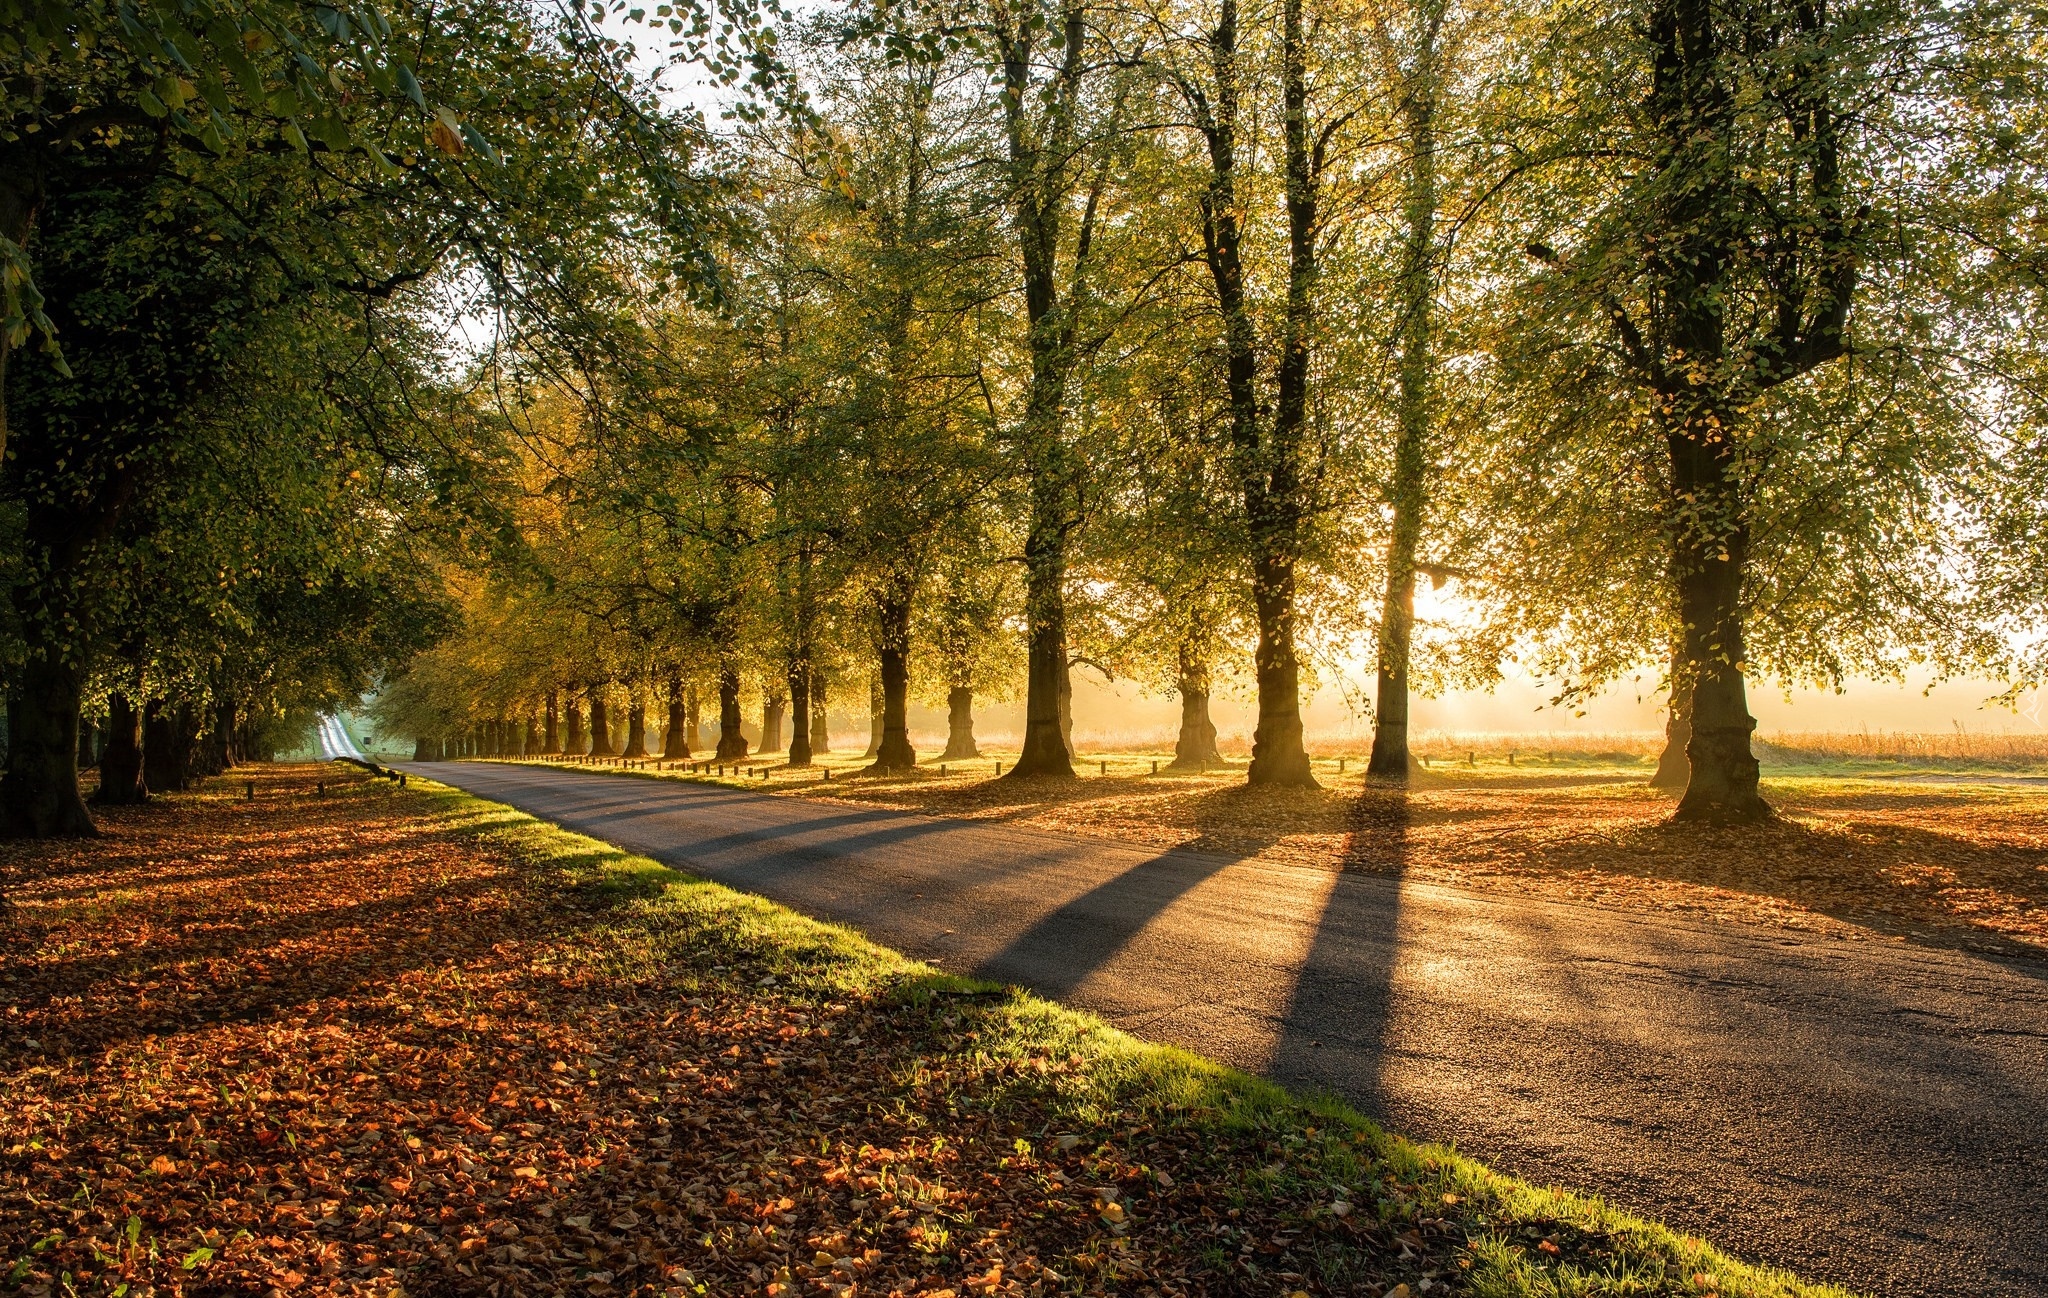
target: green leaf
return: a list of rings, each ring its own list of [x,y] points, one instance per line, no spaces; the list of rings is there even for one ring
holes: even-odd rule
[[[421,110],[426,112],[427,106],[422,90],[411,68],[404,64],[397,64],[395,70],[395,76],[399,90]]]
[[[331,150],[338,152],[344,151],[349,147],[350,137],[345,125],[337,115],[326,114],[312,119],[305,126],[311,136]]]
[[[217,76],[209,74],[201,77],[198,82],[199,93],[216,113],[223,115],[231,113],[233,108],[225,89]]]
[[[206,33],[222,64],[240,85],[247,96],[254,102],[261,103],[263,91],[263,80],[256,66],[246,53],[243,32],[233,24],[223,19],[218,19],[208,25]]]
[[[503,157],[488,140],[471,126],[465,123],[461,128],[461,135],[468,146],[493,164],[501,166],[505,163]]]

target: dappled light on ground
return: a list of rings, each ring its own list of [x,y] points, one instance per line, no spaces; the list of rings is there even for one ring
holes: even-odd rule
[[[1421,771],[1405,790],[1364,783],[1357,762],[1317,761],[1318,791],[1245,788],[1241,768],[1198,774],[1152,773],[1153,756],[1091,754],[1075,781],[991,779],[992,761],[892,777],[783,778],[739,783],[780,792],[1117,839],[1153,847],[1207,851],[1319,867],[1399,874],[1403,879],[1859,935],[1873,932],[2020,953],[2048,953],[2048,788],[1815,777],[1765,780],[1765,793],[1782,813],[1777,823],[1759,828],[1715,829],[1671,824],[1672,800],[1644,786],[1644,772],[1615,764],[1493,760]]]

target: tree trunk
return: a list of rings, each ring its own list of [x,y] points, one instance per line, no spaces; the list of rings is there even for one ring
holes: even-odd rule
[[[591,742],[590,755],[602,757],[615,756],[609,725],[608,710],[602,693],[594,690],[588,695],[590,736]]]
[[[1064,603],[1065,522],[1050,503],[1041,503],[1036,509],[1026,547],[1027,588],[1026,599],[1028,618],[1026,724],[1022,752],[1006,778],[1056,777],[1071,778],[1074,774],[1064,715],[1070,686]]]
[[[1253,595],[1260,636],[1254,658],[1259,714],[1247,779],[1250,784],[1316,788],[1303,742],[1295,643],[1297,562],[1306,487],[1301,475],[1302,440],[1307,416],[1313,291],[1317,281],[1318,194],[1321,166],[1311,144],[1306,97],[1306,43],[1301,0],[1284,0],[1282,58],[1289,247],[1288,295],[1282,333],[1270,443],[1256,460],[1246,507],[1253,544]]]
[[[1058,694],[1060,735],[1066,751],[1071,756],[1076,752],[1073,734],[1074,725],[1072,703],[1073,696],[1071,663],[1062,674]]]
[[[132,805],[146,802],[148,794],[143,771],[141,716],[127,695],[117,692],[110,696],[108,706],[106,744],[100,761],[100,785],[93,800],[102,805]]]
[[[881,735],[872,769],[878,772],[910,771],[916,767],[917,758],[908,738],[907,727],[911,606],[909,598],[891,597],[880,601],[878,611],[881,630],[879,649],[879,677],[882,695]]]
[[[1744,636],[1741,591],[1746,555],[1747,531],[1737,528],[1724,532],[1725,549],[1709,554],[1694,546],[1679,586],[1688,657],[1693,679],[1690,719],[1692,732],[1686,749],[1691,771],[1675,817],[1680,820],[1727,824],[1762,822],[1774,814],[1760,794],[1760,768],[1750,746],[1755,723],[1747,708],[1744,675]]]
[[[573,691],[565,701],[566,725],[567,735],[565,751],[567,755],[581,756],[588,753],[581,703]]]
[[[879,671],[870,678],[870,737],[868,747],[863,754],[864,758],[873,759],[879,756],[883,736],[885,708],[885,692]]]
[[[1773,814],[1759,792],[1759,766],[1750,748],[1754,724],[1746,702],[1743,590],[1749,536],[1739,461],[1743,412],[1752,393],[1842,353],[1841,331],[1854,285],[1855,258],[1821,248],[1820,283],[1802,283],[1797,255],[1771,272],[1794,287],[1775,312],[1778,328],[1766,349],[1730,358],[1727,333],[1730,277],[1752,239],[1742,226],[1746,185],[1730,149],[1742,110],[1726,78],[1731,46],[1718,29],[1718,9],[1706,0],[1661,0],[1650,16],[1654,63],[1648,106],[1659,139],[1654,167],[1664,175],[1651,217],[1650,280],[1657,295],[1659,352],[1652,364],[1670,467],[1669,527],[1686,671],[1692,675],[1688,783],[1675,815],[1681,821],[1753,824]],[[1810,132],[1811,188],[1824,199],[1840,191],[1833,122],[1823,102],[1799,118]],[[1632,355],[1644,355],[1639,333],[1622,338]],[[1821,58],[1807,75],[1825,82],[1828,66]]]
[[[132,462],[100,474],[83,501],[66,459],[80,451],[76,439],[46,438],[14,443],[10,453],[14,493],[30,501],[22,517],[20,567],[28,575],[11,592],[16,624],[26,655],[16,672],[9,700],[10,740],[5,775],[0,777],[0,837],[92,836],[97,833],[77,786],[77,746],[82,694],[90,668],[92,644],[79,594],[87,587],[93,549],[110,535],[133,495],[137,472]],[[0,192],[0,209],[19,196]]]
[[[1236,185],[1236,129],[1239,124],[1236,4],[1226,0],[1210,44],[1216,103],[1193,102],[1209,153],[1210,176],[1202,198],[1204,252],[1223,322],[1231,456],[1243,493],[1259,636],[1255,654],[1258,718],[1248,779],[1251,784],[1316,787],[1303,745],[1295,644],[1295,563],[1300,552],[1305,492],[1301,463],[1307,403],[1321,160],[1309,136],[1305,41],[1301,0],[1284,0],[1281,55],[1286,205],[1289,227],[1288,297],[1277,345],[1276,392],[1269,417],[1258,394],[1259,342],[1245,281],[1241,196]]]
[[[1390,542],[1379,641],[1379,653],[1373,739],[1367,770],[1368,776],[1391,781],[1407,781],[1413,764],[1409,744],[1410,716],[1409,670],[1414,619],[1414,528],[1403,528],[1402,509],[1396,504],[1393,537]]]
[[[1021,754],[1005,778],[1073,777],[1071,753],[1061,725],[1061,699],[1069,669],[1064,600],[1068,538],[1078,520],[1074,499],[1080,468],[1063,419],[1074,354],[1074,302],[1061,300],[1063,280],[1079,285],[1092,242],[1093,194],[1083,206],[1083,225],[1070,245],[1063,237],[1064,217],[1082,187],[1077,181],[1086,151],[1074,128],[1080,117],[1088,26],[1070,6],[1058,31],[1046,32],[1063,44],[1059,52],[1035,48],[1037,11],[997,33],[1014,228],[1018,237],[1030,366],[1020,443],[1030,498],[1024,550],[1027,641],[1026,723]],[[1033,84],[1043,58],[1058,70],[1045,85]],[[1059,263],[1061,248],[1072,246],[1074,264],[1064,277]]]
[[[948,742],[940,757],[941,761],[966,760],[976,758],[980,755],[973,729],[973,689],[965,686],[953,686],[948,692]]]
[[[246,755],[240,751],[236,739],[238,732],[238,704],[232,695],[225,695],[216,703],[214,726],[218,742],[217,757],[221,771],[233,769]]]
[[[191,774],[197,778],[222,774],[228,767],[228,737],[221,731],[217,718],[214,723],[206,728],[195,751]]]
[[[685,714],[686,719],[685,746],[693,752],[703,747],[701,736],[701,705],[695,683],[693,681],[687,688]]]
[[[83,672],[78,664],[52,654],[33,656],[19,667],[14,692],[9,699],[9,746],[7,771],[0,779],[0,831],[10,837],[95,836],[97,832],[78,790],[77,741]]]
[[[162,699],[152,699],[145,705],[143,727],[144,778],[147,789],[157,792],[183,791],[189,783],[187,746],[178,715],[186,706]]]
[[[1310,788],[1320,787],[1314,779],[1304,747],[1304,733],[1299,710],[1299,671],[1294,648],[1293,626],[1295,614],[1294,581],[1291,560],[1269,555],[1255,564],[1254,602],[1260,631],[1255,656],[1255,675],[1259,698],[1259,714],[1248,775],[1250,784]]]
[[[764,689],[761,740],[757,751],[763,754],[782,750],[782,729],[784,717],[788,704],[787,695]]]
[[[636,690],[629,705],[627,743],[620,756],[631,759],[643,759],[649,756],[646,744],[646,711],[644,702]]]
[[[1681,636],[1674,641],[1671,653],[1669,684],[1670,688],[1667,716],[1666,743],[1660,755],[1658,765],[1649,782],[1651,787],[1681,794],[1690,782],[1690,764],[1686,752],[1691,736],[1692,679],[1687,667],[1685,642]]]
[[[812,693],[810,738],[811,752],[815,755],[830,753],[828,718],[827,681],[825,672],[814,668],[811,674],[811,689]]]
[[[1427,455],[1432,426],[1431,398],[1435,271],[1436,176],[1434,167],[1435,25],[1425,17],[1423,39],[1399,106],[1410,133],[1404,239],[1400,285],[1403,315],[1400,339],[1398,422],[1390,496],[1392,515],[1380,628],[1374,736],[1367,774],[1389,780],[1405,780],[1409,774],[1410,671],[1413,642],[1416,565],[1427,506]]]
[[[749,749],[747,741],[742,733],[741,688],[739,671],[736,663],[729,659],[721,663],[718,680],[720,715],[720,733],[715,752],[715,759],[722,762],[738,761],[747,757]]]
[[[559,725],[559,694],[557,690],[551,689],[546,693],[544,705],[542,745],[539,751],[545,755],[555,755],[561,752]]]
[[[667,718],[663,739],[662,759],[667,760],[686,760],[690,757],[689,730],[686,714],[685,688],[678,672],[671,672],[667,684]]]
[[[1179,652],[1177,689],[1181,702],[1181,720],[1174,760],[1168,769],[1197,771],[1219,768],[1225,765],[1217,745],[1217,732],[1210,715],[1210,676],[1207,662],[1189,646],[1183,645]]]
[[[811,675],[806,654],[800,654],[791,658],[787,666],[786,678],[791,726],[791,733],[787,761],[791,767],[810,767],[814,761],[811,734],[812,712]]]

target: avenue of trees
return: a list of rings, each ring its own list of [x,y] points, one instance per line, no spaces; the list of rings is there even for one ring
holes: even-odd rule
[[[1209,697],[1232,679],[1257,703],[1250,783],[1310,786],[1301,700],[1344,659],[1374,659],[1372,776],[1406,778],[1410,695],[1523,666],[1554,682],[1561,706],[1645,670],[1669,691],[1669,745],[1658,774],[1686,820],[1763,819],[1747,689],[1927,668],[2032,683],[2048,589],[2044,350],[2048,158],[2040,15],[1997,0],[870,0],[814,8],[565,7],[511,0],[380,10],[167,0],[152,7],[0,4],[0,211],[8,756],[0,803],[10,833],[90,833],[76,766],[97,761],[101,801],[130,801],[273,746],[311,713],[375,688],[378,724],[427,756],[582,751],[670,757],[862,749],[885,771],[912,766],[911,704],[947,709],[949,759],[974,755],[977,700],[1017,698],[1027,719],[1015,780],[1072,775],[1073,673],[1131,678],[1182,702],[1177,766],[1220,765]],[[651,49],[728,88],[737,110],[709,123],[645,77]],[[1419,583],[1459,597],[1456,621],[1418,617]],[[826,733],[848,711],[873,718],[865,734]]]

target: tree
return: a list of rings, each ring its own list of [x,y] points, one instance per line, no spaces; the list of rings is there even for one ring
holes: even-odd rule
[[[1680,819],[1754,822],[1771,814],[1759,793],[1745,683],[1756,672],[1836,682],[1850,669],[1895,673],[1907,661],[1984,662],[1990,647],[1963,616],[1967,595],[1937,557],[1945,536],[1960,542],[1972,527],[1968,485],[1983,461],[1971,414],[1954,396],[1972,386],[1970,355],[2011,330],[1982,304],[1969,252],[1988,213],[1983,174],[1957,178],[1949,106],[1978,98],[1983,66],[1953,56],[1977,15],[1909,4],[1849,8],[1743,0],[1658,0],[1624,40],[1578,46],[1600,54],[1552,73],[1551,103],[1577,102],[1546,185],[1517,199],[1524,228],[1554,231],[1525,250],[1547,272],[1508,308],[1525,322],[1501,351],[1526,403],[1500,482],[1511,511],[1543,542],[1511,541],[1522,564],[1500,596],[1524,600],[1526,618],[1553,619],[1558,580],[1577,584],[1570,621],[1544,634],[1578,670],[1561,698],[1677,646],[1671,680],[1689,696],[1689,774]]]

